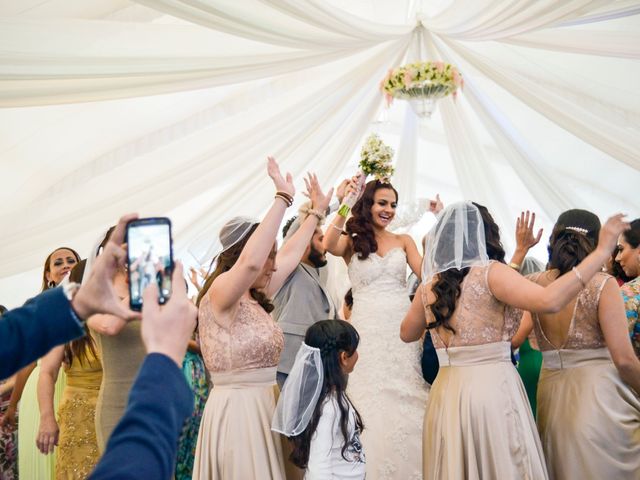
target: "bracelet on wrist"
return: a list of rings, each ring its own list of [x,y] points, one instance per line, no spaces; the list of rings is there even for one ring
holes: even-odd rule
[[[278,199],[278,198],[284,201],[287,206],[287,207],[291,207],[293,203],[292,197],[283,195],[280,191],[275,194],[275,198]]]
[[[510,262],[508,266],[515,270],[519,272],[522,266],[514,262]]]
[[[345,234],[346,236],[346,232],[341,228],[332,223],[329,225],[336,230],[340,232],[340,234]]]
[[[301,208],[300,211],[302,213],[315,216],[318,220],[319,222],[323,222],[325,220],[326,216],[321,212],[315,209],[306,207],[307,208]]]
[[[347,218],[348,215],[351,209],[349,206],[343,203],[344,204],[341,204],[337,212],[338,215],[342,217]]]
[[[276,195],[278,195],[282,196],[292,202],[292,204],[294,199],[292,195],[287,192],[283,191],[276,191]]]

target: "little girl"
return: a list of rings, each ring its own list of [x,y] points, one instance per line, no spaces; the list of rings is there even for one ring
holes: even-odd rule
[[[365,479],[365,457],[359,437],[363,424],[359,414],[346,395],[347,380],[358,359],[357,349],[360,336],[351,324],[342,320],[325,320],[314,323],[306,332],[305,339],[299,350],[293,367],[285,384],[277,406],[272,429],[287,436],[292,445],[290,460],[297,466],[305,470],[305,480],[328,479]]]

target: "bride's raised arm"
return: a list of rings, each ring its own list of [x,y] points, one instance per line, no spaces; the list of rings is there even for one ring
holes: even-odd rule
[[[351,239],[344,230],[347,217],[337,213],[334,217],[331,223],[330,222],[324,232],[323,247],[325,250],[335,256],[342,257],[348,264],[353,252]],[[352,178],[349,182],[343,197],[347,196],[353,191],[357,191],[357,186]]]
[[[407,263],[415,275],[420,279],[422,274],[421,270],[422,266],[422,258],[413,239],[410,235],[406,234],[401,234],[400,237],[403,243],[405,252],[407,259]]]

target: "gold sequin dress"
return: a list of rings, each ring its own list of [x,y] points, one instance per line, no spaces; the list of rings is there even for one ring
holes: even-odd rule
[[[614,281],[609,275],[598,272],[577,296],[560,314],[571,315],[569,330],[564,345],[555,346],[548,340],[537,315],[533,315],[534,329],[543,359],[543,363],[537,391],[538,426],[551,479],[640,479],[640,399],[627,384],[622,381],[612,360],[599,324],[598,307],[601,292],[607,280]],[[542,285],[548,284],[552,279],[538,274],[532,278]]]
[[[209,295],[202,299],[199,310],[199,331],[204,363],[211,375],[213,386],[202,415],[196,449],[193,472],[193,480],[237,480],[242,479],[285,480],[284,463],[280,435],[271,431],[271,423],[277,400],[276,370],[284,344],[284,336],[280,327],[257,302],[244,298],[240,300],[235,319],[229,328],[222,327],[214,318]]]
[[[102,378],[102,368],[99,357],[95,356],[87,348],[87,356],[80,362],[78,358],[74,357],[71,366],[64,364],[67,381],[58,411],[58,422],[60,431],[55,474],[57,480],[76,480],[85,479],[93,469],[99,458],[95,427],[95,414],[97,400]]]

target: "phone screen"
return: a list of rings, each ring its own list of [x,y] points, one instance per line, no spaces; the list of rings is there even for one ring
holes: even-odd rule
[[[171,230],[171,224],[168,218],[148,218],[131,221],[127,226],[127,243],[128,277],[131,309],[141,310],[143,301],[143,292],[152,281],[157,283],[159,293],[158,304],[163,304],[171,297],[171,278],[173,267]]]

